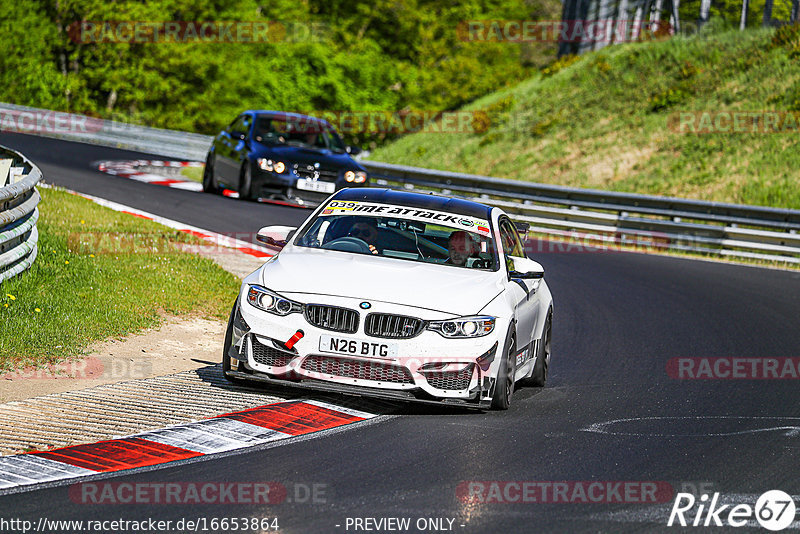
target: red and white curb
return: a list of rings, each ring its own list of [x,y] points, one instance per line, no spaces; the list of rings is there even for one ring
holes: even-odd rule
[[[168,168],[180,168],[191,167],[200,168],[204,166],[202,162],[190,161],[135,160],[107,160],[96,162],[92,164],[100,171],[112,175],[127,178],[146,183],[196,192],[203,192],[202,184],[183,178],[168,178],[163,175],[139,170],[143,168],[163,167]],[[289,201],[259,198],[258,202],[294,207],[306,208],[313,207],[306,204]],[[224,188],[221,193],[225,197],[239,198],[238,192]]]
[[[272,256],[276,253],[271,249],[225,235],[196,227],[121,204],[94,196],[59,187],[59,189],[91,201],[97,204],[119,212],[150,220],[179,231],[190,234],[214,245],[228,247],[258,258],[267,258]],[[39,184],[38,187],[51,187],[46,184]]]
[[[222,415],[196,422],[172,426],[157,430],[111,440],[73,446],[42,452],[34,452],[0,458],[0,490],[104,473],[118,472],[143,467],[159,465],[206,455],[246,448],[279,440],[343,426],[373,418],[378,415],[316,400],[291,400]]]
[[[153,167],[184,168],[189,167],[202,168],[204,163],[191,161],[132,160],[108,160],[94,163],[99,171],[109,174],[128,178],[142,182],[174,188],[198,192],[202,191],[202,184],[187,179],[177,178],[173,179],[157,174],[140,171],[139,167]]]

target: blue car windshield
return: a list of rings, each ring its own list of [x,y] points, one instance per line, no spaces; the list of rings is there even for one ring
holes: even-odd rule
[[[345,145],[336,132],[328,125],[323,122],[306,117],[286,117],[258,116],[256,122],[254,133],[257,141],[269,144],[284,144],[315,149],[328,149],[338,152],[345,152]]]

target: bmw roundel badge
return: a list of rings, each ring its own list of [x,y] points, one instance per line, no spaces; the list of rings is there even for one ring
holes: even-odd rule
[[[371,308],[371,304],[370,303],[365,301],[360,303],[360,308],[363,309],[369,309]]]

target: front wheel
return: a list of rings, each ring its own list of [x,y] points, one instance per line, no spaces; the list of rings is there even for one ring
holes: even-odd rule
[[[202,184],[204,192],[208,193],[219,194],[220,192],[214,173],[213,154],[209,154],[204,167]]]
[[[515,358],[515,349],[516,343],[513,334],[510,333],[505,352],[501,361],[491,406],[493,410],[508,410],[514,390]]]
[[[232,383],[241,384],[246,382],[241,379],[232,377],[228,374],[231,370],[231,358],[228,353],[233,343],[233,325],[234,319],[237,309],[238,301],[233,307],[229,319],[226,331],[222,356],[222,372],[225,379]]]
[[[240,199],[244,199],[247,200],[252,198],[252,172],[250,164],[246,161],[242,167],[240,174],[239,186],[237,191]]]

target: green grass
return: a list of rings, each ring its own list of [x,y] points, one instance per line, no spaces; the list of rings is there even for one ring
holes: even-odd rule
[[[181,169],[181,176],[195,182],[202,183],[204,167],[185,167]]]
[[[561,62],[514,87],[484,97],[464,109],[482,112],[484,130],[472,133],[423,133],[410,135],[371,153],[371,160],[571,186],[800,209],[800,189],[797,174],[800,164],[800,133],[725,133],[701,134],[681,133],[669,123],[680,111],[800,111],[800,33],[796,27],[783,30],[763,30],[711,32],[691,37],[614,46]]]
[[[238,289],[239,281],[210,260],[176,249],[175,244],[196,242],[195,238],[146,220],[110,210],[71,194],[54,189],[41,189],[39,255],[31,270],[0,285],[0,370],[52,363],[83,354],[90,343],[109,338],[120,338],[145,328],[160,325],[166,315],[191,314],[225,320]]]

